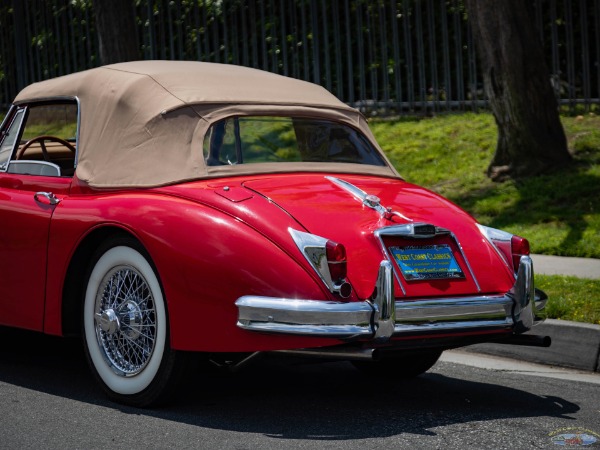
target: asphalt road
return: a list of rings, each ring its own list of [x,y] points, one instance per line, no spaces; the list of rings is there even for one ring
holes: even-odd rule
[[[314,448],[370,449],[375,448],[447,449],[558,448],[551,440],[578,430],[599,439],[591,448],[600,447],[600,375],[531,365],[451,351],[427,374],[411,381],[399,382],[366,378],[347,363],[309,363],[299,360],[264,359],[233,375],[223,376],[195,374],[183,387],[183,391],[172,405],[156,410],[142,410],[119,406],[108,402],[92,380],[78,342],[14,331],[0,328],[0,448],[14,449],[173,448],[247,449]]]

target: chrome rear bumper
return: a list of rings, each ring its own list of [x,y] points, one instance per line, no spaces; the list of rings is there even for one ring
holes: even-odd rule
[[[372,301],[352,302],[339,302],[277,298],[254,296],[244,296],[235,301],[238,308],[238,327],[248,330],[281,334],[330,337],[342,339],[371,338],[381,341],[406,334],[426,334],[434,332],[470,331],[485,329],[507,329],[519,334],[532,328],[536,320],[536,313],[545,306],[546,298],[541,296],[536,297],[533,281],[533,266],[530,257],[522,257],[515,283],[510,291],[503,295],[448,298],[395,302],[394,297],[392,267],[389,261],[381,261],[376,286],[377,297]]]

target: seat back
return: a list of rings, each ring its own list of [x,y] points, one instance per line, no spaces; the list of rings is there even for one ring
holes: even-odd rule
[[[20,174],[47,176],[61,176],[61,170],[59,166],[53,163],[44,161],[22,160],[14,160],[9,163],[7,173]]]

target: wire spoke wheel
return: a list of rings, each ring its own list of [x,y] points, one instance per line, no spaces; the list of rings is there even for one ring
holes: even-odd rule
[[[138,374],[145,368],[152,355],[156,339],[156,315],[152,293],[145,279],[135,268],[128,266],[119,266],[108,272],[101,283],[96,300],[95,315],[97,340],[104,352],[105,357],[112,366],[115,372],[124,376],[129,376]]]
[[[163,402],[174,387],[184,367],[184,357],[182,353],[171,350],[168,337],[168,319],[166,305],[158,278],[143,247],[133,239],[121,237],[107,241],[98,250],[93,260],[86,287],[82,321],[86,355],[93,373],[110,398],[121,403],[141,407]]]

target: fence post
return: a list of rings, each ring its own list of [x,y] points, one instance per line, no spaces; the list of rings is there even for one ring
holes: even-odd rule
[[[23,4],[22,0],[12,0],[15,30],[14,31],[15,46],[17,86],[17,91],[19,91],[29,84],[27,75],[26,52],[25,26]]]
[[[137,14],[145,57],[152,59],[186,59],[241,64],[323,84],[329,90],[333,90],[342,101],[363,108],[377,105],[382,112],[409,113],[459,109],[476,109],[485,102],[480,92],[481,81],[463,0],[137,0],[131,4]],[[3,67],[0,82],[0,104],[7,104],[17,92],[32,82],[96,66],[98,62],[94,25],[93,6],[90,0],[0,0],[0,63]],[[544,41],[558,101],[573,111],[580,104],[587,110],[597,111],[600,106],[600,0],[530,0],[536,7],[535,25]]]

